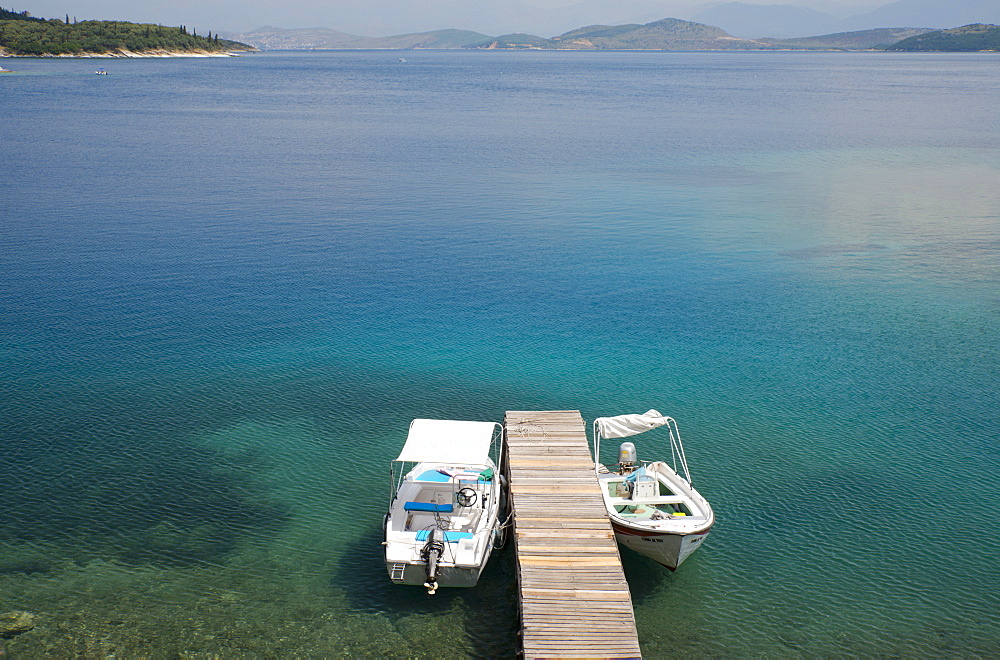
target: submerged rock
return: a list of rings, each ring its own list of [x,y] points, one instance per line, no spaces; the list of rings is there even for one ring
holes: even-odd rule
[[[0,638],[6,638],[14,636],[30,630],[34,628],[34,615],[23,611],[11,611],[4,613],[0,613]]]

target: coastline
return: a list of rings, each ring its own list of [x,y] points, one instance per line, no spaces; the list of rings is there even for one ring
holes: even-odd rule
[[[257,52],[257,49],[251,50],[211,51],[204,50],[180,51],[163,50],[159,49],[147,51],[129,51],[124,49],[102,53],[47,54],[37,55],[15,55],[0,49],[0,58],[111,58],[168,58],[191,57],[203,58],[210,57],[235,57],[242,53]]]

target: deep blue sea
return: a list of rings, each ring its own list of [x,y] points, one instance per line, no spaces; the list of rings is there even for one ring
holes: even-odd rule
[[[391,586],[381,562],[381,521],[389,493],[388,467],[415,416],[501,421],[505,410],[581,409],[584,419],[656,409],[678,420],[696,485],[715,507],[718,523],[706,544],[674,574],[623,550],[644,657],[995,657],[1000,655],[1000,135],[1000,54],[649,52],[405,52],[368,51],[257,54],[217,59],[109,60],[11,59],[0,84],[0,610],[33,612],[36,629],[0,642],[9,658],[512,657],[518,626],[512,550],[496,554],[478,587],[427,596],[422,588]],[[664,439],[637,437],[640,459],[669,454]]]

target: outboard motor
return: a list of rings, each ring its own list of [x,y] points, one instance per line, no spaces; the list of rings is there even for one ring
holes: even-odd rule
[[[427,542],[421,552],[421,557],[426,563],[427,580],[424,585],[428,590],[428,594],[434,595],[438,587],[437,580],[438,563],[444,552],[445,546],[443,541],[439,539],[440,530],[436,528],[432,529]]]
[[[620,445],[618,460],[621,474],[627,474],[633,471],[637,462],[637,454],[635,445],[631,442],[625,442]]]

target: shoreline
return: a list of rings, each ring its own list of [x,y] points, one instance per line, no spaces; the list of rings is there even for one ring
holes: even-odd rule
[[[210,51],[201,50],[191,51],[158,50],[136,51],[120,50],[103,53],[46,54],[34,55],[16,55],[0,50],[0,58],[58,58],[81,59],[108,59],[131,58],[169,58],[192,57],[202,58],[217,57],[236,57],[243,53],[256,52],[256,50]]]

